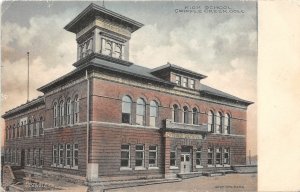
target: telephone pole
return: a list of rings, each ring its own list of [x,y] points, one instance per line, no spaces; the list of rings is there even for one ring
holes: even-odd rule
[[[28,70],[27,77],[27,102],[29,102],[29,52],[27,52],[28,65],[28,69],[27,72]]]

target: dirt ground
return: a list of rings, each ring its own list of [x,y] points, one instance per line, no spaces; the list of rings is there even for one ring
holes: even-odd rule
[[[107,192],[253,192],[257,191],[257,174],[229,174],[224,176],[206,177],[201,177],[186,179],[180,182],[150,185],[137,187],[133,187],[120,189],[112,189]]]

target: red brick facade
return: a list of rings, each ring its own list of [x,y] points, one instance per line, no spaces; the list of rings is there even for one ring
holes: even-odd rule
[[[153,73],[146,71],[144,76],[137,72],[133,73],[129,68],[132,64],[95,53],[80,60],[76,63],[77,69],[61,78],[50,83],[38,89],[44,93],[42,97],[11,110],[3,115],[7,130],[12,126],[18,124],[23,117],[33,119],[42,117],[44,134],[37,136],[32,135],[18,138],[10,136],[5,140],[5,164],[22,165],[27,158],[27,152],[29,148],[29,162],[25,164],[25,168],[39,172],[50,171],[85,177],[89,174],[88,165],[93,164],[98,167],[97,175],[104,180],[173,177],[177,173],[198,172],[205,172],[218,169],[230,169],[230,165],[241,165],[246,164],[246,128],[247,106],[251,103],[224,93],[202,90],[200,80],[206,77],[184,69],[171,67],[157,70]],[[222,113],[220,122],[221,132],[209,131],[209,110],[215,114]],[[122,98],[127,95],[131,100],[129,119],[130,123],[122,122]],[[137,102],[141,98],[145,103],[143,119],[144,125],[138,125],[137,114]],[[155,126],[150,125],[150,101],[157,103]],[[186,79],[188,87],[176,85],[176,75]],[[173,107],[176,103],[179,109],[177,116],[179,122],[174,122]],[[32,162],[37,160],[33,149],[40,149],[44,152],[38,158],[38,164]],[[229,131],[225,134],[225,114],[229,114],[228,125]],[[216,127],[217,120],[215,115],[212,124]],[[187,111],[184,116],[183,109],[187,107]],[[15,156],[19,156],[26,155],[16,160]],[[111,63],[107,66],[102,66],[107,62]],[[96,60],[98,64],[92,65]],[[193,110],[198,111],[194,115]],[[116,71],[119,67],[120,71]]]

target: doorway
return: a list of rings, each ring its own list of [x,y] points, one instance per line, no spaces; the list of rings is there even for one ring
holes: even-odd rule
[[[191,154],[181,154],[181,173],[190,173],[191,171]]]

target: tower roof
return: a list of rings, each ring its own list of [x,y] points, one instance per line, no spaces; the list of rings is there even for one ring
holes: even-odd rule
[[[82,12],[64,27],[66,30],[74,33],[78,33],[81,29],[85,28],[89,23],[96,19],[96,17],[99,17],[107,19],[113,20],[118,23],[127,27],[133,32],[137,30],[143,26],[143,24],[124,16],[109,10],[103,7],[93,3],[91,3],[87,8],[82,11]]]

